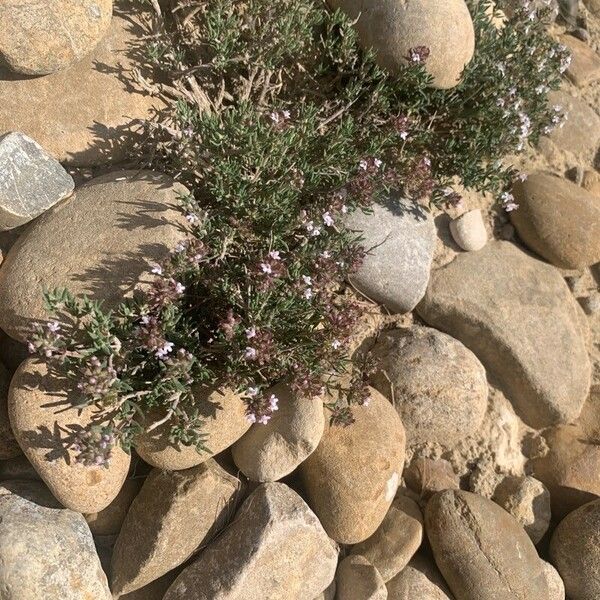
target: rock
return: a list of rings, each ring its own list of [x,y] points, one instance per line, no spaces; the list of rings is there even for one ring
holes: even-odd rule
[[[421,511],[416,503],[411,499],[401,495],[397,495],[380,526],[373,535],[366,540],[354,546],[350,552],[354,555],[359,555],[369,561],[377,570],[384,582],[388,581],[404,569],[421,545],[423,534],[423,519]]]
[[[278,480],[295,470],[316,448],[323,434],[324,426],[323,401],[320,397],[305,398],[299,397],[286,385],[280,384],[269,391],[267,395],[274,394],[279,400],[278,409],[266,425],[255,424],[232,446],[232,454],[236,465],[250,480],[262,482]]]
[[[113,448],[109,466],[86,466],[76,462],[77,453],[72,447],[77,432],[91,425],[97,410],[92,405],[84,408],[75,406],[74,399],[67,392],[67,383],[59,377],[49,374],[47,364],[33,359],[28,359],[19,368],[12,379],[9,396],[9,415],[15,436],[24,453],[57,499],[66,507],[78,512],[87,513],[99,512],[108,506],[118,494],[127,475],[131,457],[119,447]]]
[[[535,544],[540,541],[548,529],[551,517],[550,494],[541,481],[529,476],[524,477],[506,477],[495,491],[493,500],[508,512],[518,521]]]
[[[512,516],[493,502],[480,496],[464,491],[446,491],[438,494],[429,501],[425,515],[426,530],[438,566],[454,595],[461,600],[548,600],[548,589],[541,563],[533,544],[523,529]]]
[[[156,469],[152,471],[130,507],[114,547],[112,559],[112,589],[114,594],[125,594],[145,586],[183,563],[210,540],[226,523],[234,511],[240,489],[240,481],[226,472],[212,459],[200,465],[187,470],[170,472]]]
[[[323,592],[318,596],[312,600],[335,600],[336,590],[336,583],[334,579],[329,587]]]
[[[385,583],[378,571],[364,556],[353,555],[345,558],[340,562],[336,574],[336,598],[339,600],[386,600],[388,596]]]
[[[14,458],[22,454],[21,450],[15,438],[10,425],[8,413],[8,408],[7,404],[10,380],[9,375],[5,367],[0,362],[0,460],[4,460]]]
[[[38,600],[43,599],[78,600],[112,600],[111,594],[99,561],[89,529],[82,515],[70,510],[44,507],[5,489],[0,489],[0,559],[2,578],[2,600]]]
[[[44,75],[60,70],[81,59],[93,49],[108,29],[112,15],[112,0],[51,0],[41,3],[34,0],[5,0],[0,7],[0,60],[14,72],[29,75]]]
[[[455,242],[465,251],[477,251],[483,248],[488,241],[488,237],[480,208],[465,213],[450,222],[450,231]]]
[[[326,589],[332,582],[337,564],[337,547],[328,537],[319,521],[299,495],[281,483],[260,484],[245,501],[232,524],[190,565],[180,575],[166,593],[164,600],[262,600],[267,598],[286,600],[302,600],[315,597]]]
[[[149,433],[142,433],[135,439],[135,448],[142,459],[149,464],[160,469],[176,470],[187,469],[202,463],[231,446],[249,429],[250,424],[245,415],[246,408],[241,396],[227,389],[208,389],[198,386],[194,391],[195,408],[199,410],[199,415],[203,420],[203,431],[207,436],[206,446],[209,451],[198,452],[194,446],[175,445],[169,441],[170,423],[158,427]],[[159,418],[163,415],[154,415]]]
[[[475,46],[475,37],[473,23],[467,6],[463,0],[447,0],[442,4],[433,0],[416,0],[407,3],[403,0],[387,0],[383,2],[370,1],[361,3],[357,3],[351,0],[330,0],[330,4],[335,8],[341,8],[351,19],[356,20],[356,27],[362,45],[366,48],[372,48],[376,51],[378,63],[392,73],[397,73],[409,62],[412,48],[425,46],[431,51],[425,63],[425,67],[433,79],[433,86],[442,89],[452,88],[460,82],[463,70],[473,57]]]
[[[374,533],[383,521],[395,496],[402,472],[405,452],[405,432],[399,417],[390,403],[373,388],[369,406],[358,406],[354,408],[355,423],[347,427],[326,424],[325,431],[318,447],[299,468],[305,487],[309,504],[319,518],[329,536],[340,543],[353,544],[366,540]]]
[[[568,269],[581,269],[600,261],[600,198],[588,193],[580,187],[563,179],[544,173],[536,173],[529,176],[526,181],[515,183],[514,194],[519,206],[518,210],[511,212],[511,220],[521,238],[529,247],[554,265]]]
[[[133,71],[138,68],[143,78],[153,79],[146,56],[147,30],[141,23],[142,8],[133,3],[119,1],[107,33],[90,55],[68,68],[44,77],[26,78],[16,76],[7,69],[0,67],[0,132],[20,131],[34,139],[54,157],[61,162],[81,166],[95,165],[126,160],[133,144],[137,141],[136,123],[150,118],[165,106],[162,100],[149,95],[135,80]],[[53,5],[72,6],[95,2],[99,6],[107,4],[109,0],[52,0]],[[36,6],[47,7],[49,2],[36,2]],[[26,4],[18,0],[11,0],[11,4]]]
[[[600,496],[600,445],[588,442],[584,433],[578,425],[566,425],[552,428],[545,431],[543,436],[549,448],[549,452],[545,456],[534,459],[529,464],[532,475],[544,483],[550,492],[552,512],[552,516],[556,519],[561,519],[569,513],[586,503],[596,499]]]
[[[567,596],[570,600],[597,600],[600,596],[600,544],[598,544],[598,532],[600,528],[600,500],[596,500],[578,508],[563,519],[555,530],[551,540],[549,553],[552,562],[558,571],[564,583]]]
[[[540,428],[556,423],[573,421],[580,412],[590,387],[590,365],[582,332],[583,323],[580,310],[563,279],[555,268],[532,258],[508,242],[491,242],[477,254],[463,253],[448,265],[434,272],[426,295],[418,308],[419,315],[430,325],[448,333],[469,347],[501,385],[521,418],[530,426]]]
[[[590,12],[596,16],[600,13],[600,0],[583,0],[583,2],[586,7]]]
[[[399,329],[383,332],[372,350],[372,356],[377,366],[371,378],[372,385],[393,403],[406,430],[407,442],[411,444],[432,441],[450,445],[476,431],[481,424],[486,410],[488,390],[485,370],[475,355],[460,342],[437,330],[424,327],[414,327],[409,329]]]
[[[600,79],[600,56],[586,43],[578,39],[572,35],[562,35],[559,40],[571,51],[572,60],[566,72],[566,76],[578,87],[583,87]]]
[[[435,244],[435,226],[430,214],[413,203],[396,199],[398,208],[373,204],[373,213],[367,214],[357,210],[346,218],[346,226],[362,236],[362,245],[368,253],[361,267],[351,277],[351,282],[370,299],[384,305],[393,312],[402,313],[410,312],[423,297],[428,283]]]
[[[15,228],[34,219],[58,202],[71,195],[74,188],[74,183],[71,177],[56,160],[46,153],[42,147],[24,134],[14,132],[0,136],[0,230],[6,230]],[[2,6],[0,6],[0,23],[2,19]],[[0,24],[0,37],[3,29]]]
[[[434,460],[427,458],[420,457],[413,460],[405,470],[404,474],[404,478],[408,487],[414,492],[419,495],[420,499],[427,500],[435,493],[449,489],[459,489],[459,479],[452,466],[447,460],[441,459]]]
[[[0,460],[0,481],[4,484],[6,480],[40,480],[39,476],[29,461],[24,455],[20,454],[19,456],[9,459]]]
[[[583,175],[583,179],[581,184],[584,189],[588,191],[592,194],[596,196],[600,196],[600,173],[595,170],[588,170],[590,169],[584,171]]]
[[[93,535],[118,535],[120,531],[130,506],[143,484],[143,479],[139,478],[129,478],[124,482],[123,486],[113,501],[105,508],[101,511],[96,513],[89,513],[84,516]]]
[[[48,320],[43,297],[43,288],[67,287],[74,295],[85,294],[96,300],[102,300],[104,309],[114,308],[137,287],[150,284],[151,278],[151,265],[161,261],[185,236],[185,219],[177,200],[186,189],[166,176],[145,171],[119,171],[95,179],[80,189],[68,200],[48,211],[31,224],[12,247],[0,270],[0,327],[13,338],[24,341],[30,336],[32,322]],[[70,244],[61,243],[68,239]]]
[[[580,303],[584,311],[587,315],[591,316],[595,315],[600,312],[600,293],[594,291],[588,296],[580,299]]]
[[[565,591],[564,582],[555,568],[549,563],[545,561],[542,561],[542,566],[548,586],[549,592],[548,600],[565,600]]]
[[[454,600],[451,593],[433,561],[420,552],[411,561],[408,566],[393,579],[387,583],[388,595],[388,600]]]
[[[561,149],[576,155],[586,162],[592,162],[600,142],[600,116],[582,99],[574,97],[564,91],[559,91],[548,94],[549,103],[567,112],[567,119],[562,126],[556,127],[549,136],[554,145]]]
[[[163,600],[165,594],[176,578],[180,574],[176,571],[170,571],[169,573],[139,589],[119,597],[118,600]]]

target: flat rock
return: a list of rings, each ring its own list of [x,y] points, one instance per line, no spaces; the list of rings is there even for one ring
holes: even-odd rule
[[[359,3],[349,0],[330,0],[330,4],[335,8],[342,8],[349,17],[356,20],[356,26],[362,46],[376,50],[378,64],[396,74],[399,69],[407,63],[411,49],[421,46],[429,47],[430,53],[425,64],[427,71],[432,75],[434,87],[445,89],[454,87],[459,83],[464,68],[472,59],[475,46],[475,39],[473,23],[467,6],[463,0],[445,0],[442,4],[435,0],[389,0],[385,2],[370,1]]]
[[[138,137],[135,132],[136,120],[145,121],[164,108],[164,103],[141,88],[134,79],[133,70],[138,68],[144,78],[151,78],[146,57],[147,36],[148,32],[140,22],[140,6],[124,1],[117,4],[108,31],[90,55],[70,67],[43,77],[24,77],[13,73],[7,68],[0,68],[0,133],[19,130],[34,139],[54,157],[61,162],[79,166],[89,166],[125,160]],[[72,6],[90,4],[89,0],[51,0],[54,5]],[[50,3],[35,2],[40,11]],[[96,0],[97,5],[106,5],[108,0]],[[11,0],[11,4],[26,4],[20,0]]]
[[[140,492],[132,503],[115,544],[112,559],[112,589],[114,594],[125,594],[141,588],[181,565],[195,552],[209,542],[234,512],[240,490],[240,481],[225,471],[212,459],[200,465],[183,471],[161,471],[155,468],[147,478]]]
[[[278,410],[273,413],[272,417],[267,424],[255,424],[232,446],[232,453],[235,464],[250,480],[262,482],[278,480],[295,470],[317,447],[322,436],[324,428],[323,400],[319,397],[304,398],[294,394],[288,386],[279,384],[267,392],[267,395],[273,394],[279,399]]]
[[[524,182],[517,182],[514,189],[514,194],[519,206],[518,210],[511,212],[511,221],[521,238],[528,247],[556,266],[567,269],[582,269],[600,261],[600,197],[587,192],[581,187],[564,179],[545,173],[530,174]]]
[[[203,421],[203,431],[207,436],[206,445],[208,451],[198,452],[194,446],[185,446],[181,444],[174,444],[169,440],[170,430],[170,423],[158,427],[151,432],[138,435],[135,440],[135,448],[142,459],[149,464],[160,469],[176,470],[187,469],[200,464],[217,454],[228,448],[244,435],[251,425],[245,415],[246,407],[241,396],[227,389],[209,389],[197,386],[194,390],[194,403]],[[159,418],[163,415],[152,415]]]
[[[185,218],[179,207],[179,198],[186,190],[167,176],[146,171],[118,171],[97,178],[76,191],[73,196],[45,213],[29,226],[12,247],[0,270],[0,327],[13,338],[24,341],[30,336],[33,323],[48,320],[48,315],[44,305],[43,288],[67,287],[74,295],[86,294],[93,299],[103,301],[104,308],[113,308],[133,293],[134,289],[151,283],[151,265],[160,262],[185,236]]]
[[[418,553],[411,561],[397,576],[387,583],[388,595],[388,600],[455,600],[434,562],[423,553]]]
[[[361,244],[368,253],[361,267],[350,278],[351,282],[370,299],[384,305],[393,312],[400,313],[410,312],[422,298],[427,287],[436,239],[435,226],[431,215],[416,204],[396,198],[394,205],[384,206],[374,203],[372,214],[367,214],[358,210],[347,216],[345,223],[349,229],[358,232],[362,238]]]
[[[565,282],[555,268],[532,258],[510,243],[494,241],[476,254],[468,253],[460,255],[448,265],[434,272],[426,295],[418,308],[419,315],[430,325],[448,333],[463,342],[481,360],[485,367],[500,383],[519,415],[528,425],[537,428],[574,420],[580,413],[590,387],[590,364],[586,348],[581,311]]]
[[[405,428],[408,444],[433,441],[450,445],[476,431],[481,425],[487,406],[488,387],[485,370],[475,355],[459,341],[442,332],[426,327],[415,327],[408,329],[399,329],[382,332],[372,350],[372,356],[377,366],[371,379],[371,384],[394,404]]]
[[[364,556],[352,555],[345,558],[339,563],[336,575],[336,598],[339,600],[386,600],[388,596],[385,583],[378,571]]]
[[[9,420],[8,409],[8,398],[10,379],[9,374],[5,367],[0,362],[0,461],[17,457],[22,454],[21,450],[13,434]]]
[[[385,583],[403,570],[420,547],[423,537],[423,517],[419,506],[407,496],[397,495],[383,521],[375,533],[366,540],[352,547],[351,553],[359,555],[367,559],[376,569]]]
[[[564,583],[567,596],[570,600],[597,600],[600,596],[600,545],[598,541],[598,531],[600,531],[600,500],[595,500],[570,513],[558,526],[555,530],[550,543],[550,557],[552,562],[557,569]]]
[[[82,515],[70,510],[44,507],[4,488],[0,488],[0,557],[3,600],[38,600],[43,599],[80,600],[111,600],[112,596],[98,558],[90,531]]]
[[[354,406],[355,423],[348,427],[326,424],[325,431],[318,447],[300,467],[309,504],[319,518],[330,537],[340,543],[353,544],[363,541],[370,537],[382,523],[395,496],[403,469],[405,450],[405,432],[397,413],[389,402],[375,390],[371,388],[371,401],[368,406]]]
[[[571,63],[566,71],[566,75],[571,82],[580,88],[600,80],[600,56],[587,44],[572,35],[562,35],[559,40],[570,49],[572,58]]]
[[[109,27],[112,15],[112,0],[48,0],[42,3],[35,0],[4,0],[0,6],[0,60],[14,72],[29,75],[44,75],[60,70],[81,59],[93,49]]]
[[[429,501],[425,515],[426,531],[438,566],[454,595],[461,600],[548,600],[548,588],[539,557],[533,544],[523,529],[512,516],[493,502],[480,496],[464,491],[446,491],[438,494]]]
[[[71,195],[74,188],[74,181],[61,165],[33,140],[22,133],[13,132],[0,136],[0,230],[13,229],[37,217],[59,201]],[[0,16],[2,10],[0,5]]]
[[[338,553],[336,545],[330,540],[316,517],[299,495],[282,483],[266,483],[259,486],[245,501],[231,525],[190,565],[186,567],[166,593],[164,600],[292,600],[303,600],[316,597],[331,584],[336,570]]]
[[[131,457],[118,447],[113,449],[109,466],[86,466],[76,462],[77,454],[72,447],[77,432],[91,424],[97,410],[92,407],[79,408],[75,406],[72,398],[66,392],[66,382],[55,375],[50,375],[46,364],[30,358],[19,367],[12,380],[9,395],[9,416],[16,439],[25,454],[53,494],[64,506],[78,512],[87,513],[99,512],[108,506],[118,494],[126,478]]]

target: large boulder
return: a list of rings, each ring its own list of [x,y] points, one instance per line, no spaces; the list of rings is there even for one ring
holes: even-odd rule
[[[567,596],[571,600],[597,600],[600,596],[600,544],[598,540],[598,536],[600,529],[600,500],[595,500],[570,513],[559,525],[554,532],[550,545],[550,557],[552,562],[557,569],[564,583]]]
[[[474,354],[459,341],[434,329],[422,327],[382,332],[371,352],[377,366],[371,380],[372,385],[393,403],[406,430],[408,443],[436,442],[451,445],[474,432],[480,427],[487,407],[488,388],[485,370]]]
[[[111,600],[112,596],[98,558],[91,533],[82,515],[70,510],[41,505],[28,498],[29,492],[21,495],[18,489],[13,492],[0,486],[0,575],[2,600],[38,600],[42,599],[79,600]],[[32,487],[36,482],[28,482]]]
[[[138,69],[144,78],[151,78],[146,57],[147,32],[140,20],[140,7],[124,0],[115,7],[114,17],[105,36],[88,56],[70,67],[43,77],[24,77],[15,75],[7,68],[0,67],[0,134],[10,131],[20,131],[34,139],[57,160],[80,166],[86,166],[124,160],[136,139],[137,122],[152,118],[156,112],[164,109],[164,103],[144,90],[134,79],[134,70]],[[63,11],[69,6],[92,4],[91,0],[52,0],[48,2],[10,0],[9,5],[35,4],[38,12],[46,10],[48,5],[61,5]],[[0,20],[0,40],[5,36],[15,41],[3,27]],[[97,6],[110,4],[109,0],[95,0]],[[25,50],[32,46],[33,40],[29,36]],[[0,11],[8,4],[4,0],[0,5]],[[52,35],[60,35],[60,31],[55,31]]]
[[[358,233],[362,239],[361,244],[367,252],[364,262],[356,272],[349,279],[367,298],[384,305],[393,312],[402,313],[410,312],[423,297],[428,283],[435,245],[436,234],[433,219],[428,212],[411,202],[396,198],[387,205],[374,204],[370,214],[357,210],[347,216],[344,222],[349,229]]]
[[[164,575],[184,562],[201,547],[207,544],[234,512],[240,489],[240,482],[210,459],[201,465],[182,471],[161,471],[156,469],[151,472],[131,506],[116,541],[112,557],[112,589],[114,594],[125,594],[141,588]]]
[[[387,583],[388,595],[388,600],[455,600],[434,562],[422,553],[418,553],[411,561],[397,576]]]
[[[459,83],[463,70],[473,57],[475,46],[475,37],[473,24],[469,11],[464,0],[412,0],[408,3],[404,0],[369,0],[365,2],[358,2],[354,0],[328,0],[334,8],[340,8],[356,21],[356,27],[363,47],[375,49],[379,64],[393,73],[397,73],[400,68],[411,61],[410,55],[413,48],[425,46],[431,51],[424,65],[432,77],[434,87],[445,89],[454,87]]]
[[[555,268],[532,258],[508,242],[491,242],[479,252],[459,255],[453,262],[433,273],[426,295],[418,307],[419,314],[430,325],[446,332],[463,342],[482,362],[486,368],[499,382],[521,418],[530,426],[538,428],[574,420],[579,414],[589,391],[591,367],[587,352],[581,311],[565,282]]]
[[[515,184],[514,194],[519,206],[518,210],[511,212],[511,221],[521,238],[528,247],[556,266],[567,269],[582,269],[600,261],[600,198],[586,191],[579,186],[564,179],[544,173],[536,173],[528,176],[526,180]]]
[[[47,364],[33,359],[28,359],[19,368],[12,379],[9,394],[9,416],[16,439],[25,454],[53,494],[64,506],[78,512],[87,513],[99,512],[108,506],[118,494],[126,478],[131,457],[119,447],[114,448],[108,465],[87,466],[77,461],[78,452],[74,448],[77,434],[94,423],[98,413],[93,406],[82,407],[76,405],[65,379],[49,372]]]
[[[510,514],[488,499],[465,491],[445,491],[434,496],[427,505],[425,516],[426,531],[438,566],[454,595],[461,600],[548,600],[548,588],[540,560],[533,544],[521,526]]]
[[[232,446],[232,453],[235,464],[250,480],[263,482],[279,480],[290,473],[316,449],[322,436],[324,428],[323,399],[317,396],[309,398],[301,397],[294,393],[287,385],[280,384],[269,390],[268,394],[274,394],[279,400],[278,409],[267,424],[255,424]]]
[[[393,407],[380,393],[372,388],[370,405],[354,407],[355,422],[347,427],[328,423],[319,446],[300,467],[309,503],[321,521],[329,536],[340,543],[353,544],[363,541],[372,535],[381,524],[396,494],[403,468],[405,452],[405,433],[401,421]]]
[[[164,600],[263,600],[267,598],[274,600],[303,600],[316,597],[332,583],[337,565],[337,547],[328,537],[319,521],[299,495],[282,483],[267,483],[259,486],[245,501],[232,524],[191,564],[180,575],[166,593]]]
[[[44,75],[60,70],[81,59],[93,49],[108,29],[112,15],[113,0],[48,0],[41,2],[34,0],[4,0],[0,5],[0,60],[14,72],[29,75]]]
[[[23,341],[31,335],[33,323],[48,320],[48,315],[44,303],[43,290],[66,286],[74,294],[86,294],[93,299],[103,301],[104,308],[113,308],[139,286],[148,284],[153,276],[150,272],[152,264],[162,261],[186,235],[186,221],[178,203],[179,196],[185,193],[185,188],[164,175],[143,171],[119,171],[95,179],[76,191],[68,200],[54,207],[29,226],[12,247],[0,269],[0,327],[14,338]]]

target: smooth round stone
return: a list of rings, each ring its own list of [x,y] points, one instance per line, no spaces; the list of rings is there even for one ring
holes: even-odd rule
[[[11,248],[0,270],[0,327],[13,338],[25,341],[31,336],[33,322],[46,322],[49,317],[44,302],[43,289],[66,288],[76,295],[87,294],[92,300],[101,300],[105,309],[114,308],[137,289],[149,285],[154,277],[151,272],[152,265],[161,262],[186,235],[186,221],[178,200],[187,191],[167,176],[147,171],[118,171],[94,179],[76,191],[73,196],[49,210],[30,225]]]
[[[487,243],[488,237],[480,208],[465,213],[450,222],[450,230],[453,238],[458,245],[465,251],[476,251],[481,250]]]
[[[336,597],[345,600],[386,600],[388,595],[385,583],[377,570],[364,556],[352,555],[343,559],[339,564],[336,573]]]
[[[98,411],[93,407],[77,408],[67,393],[67,382],[49,374],[47,365],[34,359],[28,359],[19,368],[12,379],[9,397],[9,415],[15,436],[24,453],[56,498],[66,507],[81,513],[91,513],[100,512],[112,502],[119,492],[127,475],[131,457],[119,447],[114,447],[109,466],[86,466],[76,461],[77,454],[71,446],[75,430],[90,427]]]
[[[549,600],[565,600],[565,588],[564,583],[558,572],[553,565],[545,561],[542,561],[543,570],[548,584],[549,592]]]

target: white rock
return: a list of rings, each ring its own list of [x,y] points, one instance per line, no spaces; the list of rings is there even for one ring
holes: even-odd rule
[[[467,212],[450,222],[450,230],[455,241],[464,251],[477,251],[483,248],[488,241],[488,237],[480,208]]]

